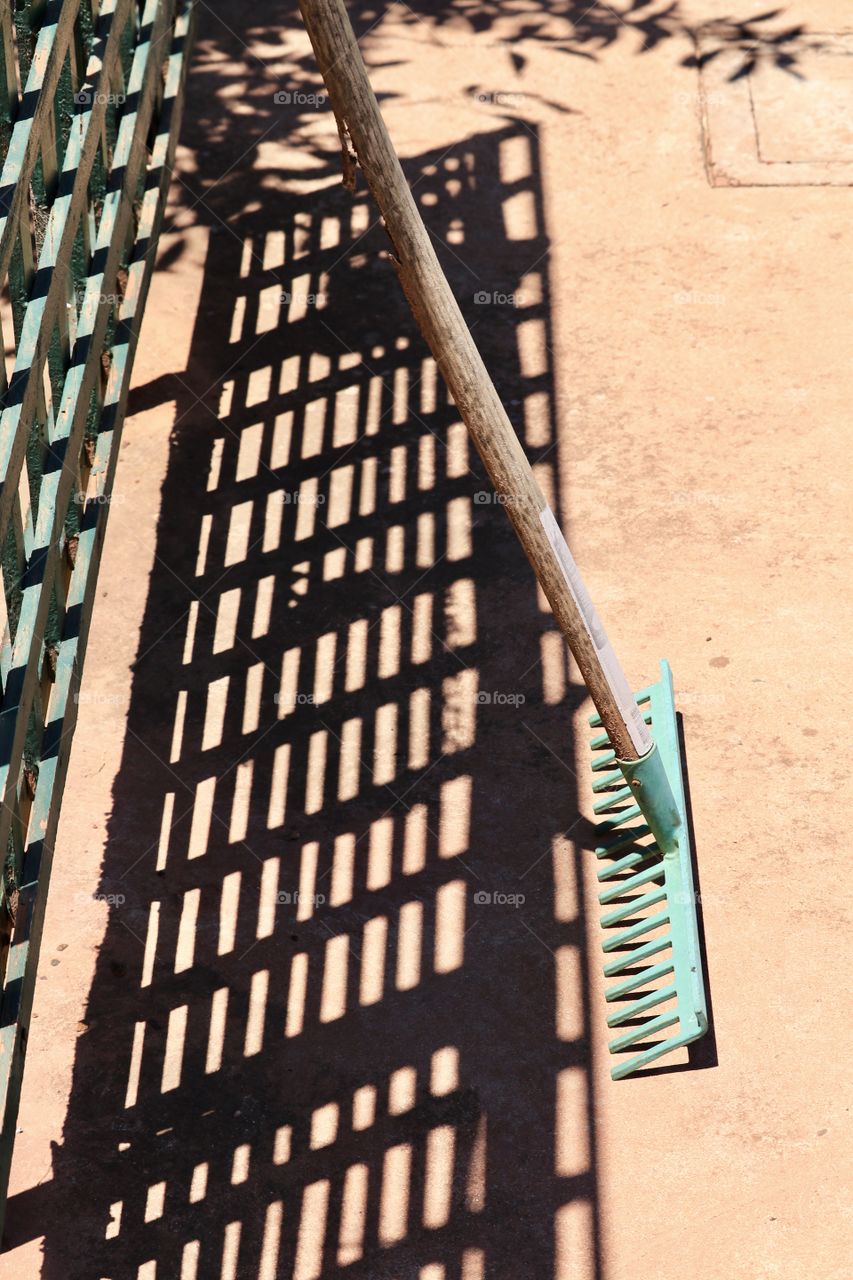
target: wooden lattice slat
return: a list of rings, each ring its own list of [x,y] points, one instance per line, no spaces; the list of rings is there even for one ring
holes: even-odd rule
[[[5,1199],[51,863],[117,453],[133,360],[163,214],[180,116],[195,0],[42,0],[13,12],[10,0],[0,2],[0,285],[14,329],[14,363],[11,372],[0,362],[0,789],[0,851],[4,858],[0,890],[0,1198]]]

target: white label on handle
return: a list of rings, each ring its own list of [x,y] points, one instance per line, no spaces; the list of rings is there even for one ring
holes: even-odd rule
[[[541,521],[551,546],[559,563],[570,592],[577,606],[623,720],[639,756],[645,755],[652,745],[650,733],[589,594],[584,584],[566,541],[550,507],[546,506],[540,514]]]

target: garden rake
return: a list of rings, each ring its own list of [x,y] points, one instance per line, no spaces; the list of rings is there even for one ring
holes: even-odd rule
[[[671,674],[667,662],[661,664],[661,680],[634,697],[557,522],[540,489],[442,271],[378,108],[343,0],[300,0],[302,15],[338,121],[346,186],[353,188],[356,163],[362,168],[392,244],[392,259],[414,315],[578,665],[598,712],[591,722],[604,731],[592,740],[595,804],[602,840],[595,853],[606,862],[600,873],[607,976],[618,979],[605,995],[613,1007],[607,1025],[621,1029],[609,1047],[621,1059],[611,1072],[615,1080],[700,1037],[708,1029],[688,828]]]

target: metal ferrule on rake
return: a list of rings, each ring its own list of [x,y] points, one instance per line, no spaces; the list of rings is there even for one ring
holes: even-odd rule
[[[628,761],[617,760],[618,766],[659,847],[664,854],[677,851],[681,819],[657,743],[653,743],[651,750],[640,759]]]

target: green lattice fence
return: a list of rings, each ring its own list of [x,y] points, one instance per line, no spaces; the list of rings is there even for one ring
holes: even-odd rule
[[[0,888],[0,1112],[0,1199],[5,1198],[48,882],[87,637],[131,368],[161,223],[180,114],[195,0],[0,0],[0,324],[4,353],[0,374],[0,636],[0,850],[5,851]]]

